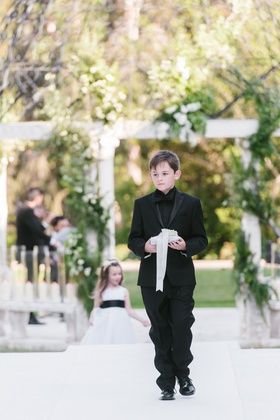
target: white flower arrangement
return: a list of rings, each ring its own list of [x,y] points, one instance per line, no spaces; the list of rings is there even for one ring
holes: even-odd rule
[[[201,102],[193,102],[193,103],[178,105],[173,105],[165,109],[164,114],[166,115],[165,122],[169,124],[169,129],[174,130],[178,135],[179,139],[183,142],[188,141],[192,146],[196,146],[199,140],[199,136],[193,131],[192,123],[188,117],[188,113],[195,113],[201,109]],[[175,123],[176,127],[172,127]]]

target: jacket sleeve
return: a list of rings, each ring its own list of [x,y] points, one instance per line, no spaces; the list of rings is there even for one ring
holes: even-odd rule
[[[39,245],[48,245],[50,241],[50,236],[49,236],[44,232],[44,228],[39,220],[33,213],[25,213],[22,217],[22,223],[23,223],[27,226],[34,237],[36,237]]]
[[[187,242],[187,246],[185,251],[186,256],[190,257],[199,253],[207,247],[208,243],[203,221],[203,214],[201,205],[200,200],[197,199],[195,202],[192,214],[192,221],[191,234]]]
[[[145,245],[145,241],[143,225],[143,220],[140,207],[139,202],[137,199],[134,204],[133,215],[132,219],[131,228],[128,240],[128,248],[137,256],[141,258],[144,258],[146,254],[144,249]]]

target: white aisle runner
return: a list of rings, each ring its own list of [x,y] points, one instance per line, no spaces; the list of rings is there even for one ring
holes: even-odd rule
[[[155,383],[157,373],[153,367],[153,348],[151,344],[141,344],[121,346],[72,346],[64,353],[44,353],[0,354],[0,402],[1,420],[86,420],[90,419],[111,420],[171,420],[175,419],[208,420],[242,420],[243,416],[227,343],[205,343],[194,343],[193,350],[196,358],[192,365],[192,377],[197,388],[196,397],[186,398],[177,393],[175,401],[158,401],[159,391]]]

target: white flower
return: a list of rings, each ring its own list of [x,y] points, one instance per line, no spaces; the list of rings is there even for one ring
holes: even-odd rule
[[[114,81],[114,78],[112,74],[108,74],[104,77],[109,81]]]
[[[181,105],[180,107],[180,111],[183,113],[187,113],[188,111],[188,105]]]
[[[180,130],[179,134],[179,138],[181,142],[185,142],[187,138],[188,132],[188,131],[185,126]]]
[[[183,142],[187,140],[188,136],[191,131],[191,123],[187,120],[185,125],[180,129],[179,135],[179,139]]]
[[[124,92],[120,92],[119,91],[118,96],[120,100],[125,100],[126,98],[126,94]]]
[[[177,107],[175,104],[174,106],[172,106],[168,107],[165,111],[165,113],[170,114],[172,114],[176,111]]]
[[[86,267],[84,270],[85,277],[86,275],[88,277],[91,273],[91,268],[90,267]]]
[[[88,76],[86,74],[82,74],[80,77],[81,82],[86,83],[88,82]]]
[[[190,129],[188,136],[188,141],[191,146],[194,147],[198,144],[199,140],[199,136],[194,132],[191,130]]]
[[[198,102],[194,103],[192,103],[185,105],[184,105],[180,107],[181,111],[186,113],[189,112],[194,112],[198,111],[201,107],[201,104]]]
[[[174,115],[174,119],[182,126],[184,126],[186,124],[188,120],[186,114],[180,113],[181,112],[176,112]]]
[[[59,136],[65,137],[63,136],[67,136],[68,132],[66,130],[62,130],[59,134],[61,135]]]
[[[115,109],[117,112],[121,112],[123,108],[123,105],[120,103],[116,103],[115,108]]]
[[[177,58],[176,67],[179,73],[181,73],[181,75],[184,80],[188,80],[190,76],[190,71],[187,67],[186,65],[186,61],[185,57],[179,57]]]
[[[101,107],[96,107],[95,111],[97,118],[103,119],[105,115],[104,114],[103,109],[102,111]]]
[[[84,260],[82,259],[78,259],[77,263],[79,264],[77,265],[83,265],[84,264]]]
[[[117,114],[113,111],[112,111],[107,114],[107,118],[109,121],[113,121],[116,120],[117,116]]]

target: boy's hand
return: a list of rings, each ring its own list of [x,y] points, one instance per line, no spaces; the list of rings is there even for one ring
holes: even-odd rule
[[[149,240],[145,243],[145,247],[144,248],[147,253],[156,253],[157,251],[156,245],[152,245],[150,242],[150,240]]]
[[[179,237],[180,238],[175,241],[169,243],[168,246],[173,249],[180,251],[185,251],[186,249],[186,243],[183,238]]]
[[[148,327],[152,325],[151,324],[149,320],[144,320],[143,319],[142,324],[144,327]]]

